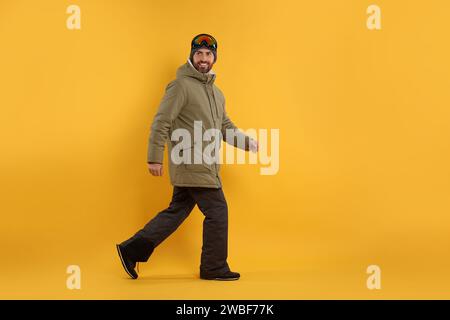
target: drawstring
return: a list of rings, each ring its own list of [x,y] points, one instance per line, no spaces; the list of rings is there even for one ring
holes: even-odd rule
[[[137,268],[138,274],[140,272],[139,269],[139,262],[137,262]]]

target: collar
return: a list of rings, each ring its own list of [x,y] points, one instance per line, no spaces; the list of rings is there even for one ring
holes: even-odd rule
[[[189,59],[188,60],[184,65],[183,65],[178,68],[177,73],[177,78],[180,77],[189,77],[194,78],[204,83],[209,84],[213,84],[215,80],[216,76],[216,74],[211,70],[207,73],[202,73],[197,70],[193,65]]]

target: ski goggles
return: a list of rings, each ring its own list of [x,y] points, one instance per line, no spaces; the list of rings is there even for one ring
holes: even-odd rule
[[[214,37],[211,36],[207,34],[199,34],[201,35],[197,35],[192,41],[191,46],[192,49],[201,47],[205,46],[213,50],[217,50],[217,42]]]

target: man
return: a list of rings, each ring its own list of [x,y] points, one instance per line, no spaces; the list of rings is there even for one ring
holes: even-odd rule
[[[207,161],[198,155],[203,155],[202,149],[211,141],[199,141],[185,138],[198,136],[197,129],[206,130],[217,130],[224,141],[244,150],[258,151],[258,143],[238,130],[225,111],[225,99],[221,91],[214,83],[216,76],[212,68],[217,59],[217,42],[210,34],[199,34],[192,40],[190,57],[187,62],[178,68],[176,78],[167,85],[165,93],[151,127],[148,150],[148,169],[153,176],[163,176],[163,157],[166,141],[170,138],[168,145],[170,182],[174,187],[170,206],[159,213],[131,238],[117,245],[118,254],[125,270],[132,279],[139,278],[135,269],[137,262],[146,262],[156,247],[179,227],[191,212],[196,204],[204,215],[203,232],[203,243],[200,268],[200,278],[210,280],[237,280],[241,277],[239,273],[231,271],[227,263],[228,217],[227,203],[222,188],[222,183],[219,173],[220,163]],[[189,135],[183,137],[182,145],[177,146],[171,138],[177,130]],[[185,161],[180,163],[175,156],[182,156]],[[217,159],[217,152],[211,155]]]

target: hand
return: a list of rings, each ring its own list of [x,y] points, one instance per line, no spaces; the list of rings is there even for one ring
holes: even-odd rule
[[[150,172],[153,176],[162,176],[163,174],[163,168],[162,164],[158,163],[148,163],[148,168]]]
[[[249,143],[249,150],[253,152],[254,153],[255,153],[259,150],[259,146],[258,141],[251,139]]]

